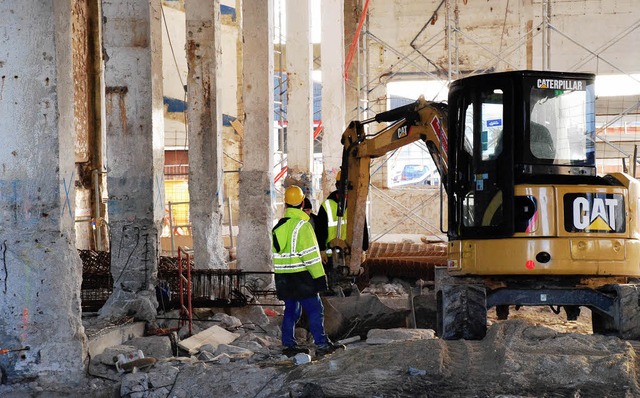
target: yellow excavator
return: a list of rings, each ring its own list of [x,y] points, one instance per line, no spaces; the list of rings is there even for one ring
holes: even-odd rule
[[[337,210],[340,218],[348,207],[344,275],[359,275],[362,267],[362,238],[370,176],[370,160],[416,141],[424,141],[436,164],[446,191],[447,225],[446,232],[441,218],[441,227],[448,237],[447,265],[435,269],[435,290],[437,306],[437,334],[444,339],[482,339],[486,333],[487,310],[494,307],[499,319],[508,319],[510,307],[531,306],[549,306],[557,312],[564,308],[568,320],[576,320],[582,306],[591,309],[593,333],[611,334],[630,339],[640,339],[640,285],[635,283],[640,275],[640,183],[628,174],[618,172],[598,177],[595,164],[595,109],[594,74],[526,70],[486,74],[462,78],[451,83],[447,104],[419,99],[414,103],[379,114],[366,121],[352,121],[342,136],[343,152],[341,180],[337,183],[343,194]],[[391,123],[377,133],[366,134],[365,125],[372,122]]]

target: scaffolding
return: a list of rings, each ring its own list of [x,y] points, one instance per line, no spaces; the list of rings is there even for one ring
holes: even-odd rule
[[[606,58],[606,51],[629,37],[640,34],[640,18],[627,26],[608,27],[601,34],[612,36],[598,46],[590,45],[564,31],[554,24],[554,0],[540,0],[531,6],[532,22],[528,24],[516,35],[512,35],[506,40],[505,35],[508,27],[509,1],[506,2],[498,49],[488,46],[471,32],[461,28],[462,8],[468,4],[467,0],[440,0],[435,6],[410,42],[410,51],[403,52],[395,44],[388,43],[372,30],[368,18],[357,38],[359,45],[359,81],[365,81],[358,88],[361,119],[371,117],[375,112],[374,106],[379,99],[370,100],[369,94],[383,88],[394,79],[418,78],[427,80],[446,79],[447,83],[464,76],[516,69],[522,69],[517,61],[518,53],[535,40],[540,40],[540,57],[542,69],[553,69],[554,37],[569,45],[576,46],[584,53],[567,71],[581,71],[591,62],[596,62],[596,74],[600,64],[627,77],[631,83],[640,83],[640,77],[632,73],[640,70],[640,57],[635,71],[629,71]],[[635,174],[640,127],[638,115],[640,111],[640,95],[617,101],[599,98],[596,103],[596,111],[598,118],[596,152],[601,164],[599,172],[609,171],[602,159],[607,158],[622,159],[622,169]],[[444,236],[428,219],[417,216],[416,209],[437,201],[438,195],[432,194],[415,206],[403,206],[384,190],[373,187],[370,191],[370,202],[380,200],[400,211],[403,215],[393,226],[409,221],[418,225],[419,230],[444,240]],[[371,73],[369,49],[373,43],[394,56],[393,65],[379,73]],[[470,69],[461,72],[461,43],[468,47],[473,45],[484,53],[486,60]],[[440,61],[430,56],[443,45],[446,50],[446,70]],[[389,159],[385,158],[371,165],[372,176],[380,170]],[[372,239],[377,240],[394,229],[388,228]],[[627,170],[625,159],[629,159],[631,170]],[[531,69],[532,59],[527,59],[527,66]],[[436,23],[441,17],[444,21],[444,25]],[[388,102],[388,96],[381,99]],[[366,5],[360,9],[366,11]]]

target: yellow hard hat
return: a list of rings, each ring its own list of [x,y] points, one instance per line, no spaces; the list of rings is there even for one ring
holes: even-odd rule
[[[336,175],[336,182],[340,180],[341,178],[341,170],[339,170]]]
[[[284,194],[284,200],[286,204],[292,206],[296,206],[300,205],[303,201],[305,196],[302,190],[299,186],[295,185],[290,185],[292,186],[287,187]]]

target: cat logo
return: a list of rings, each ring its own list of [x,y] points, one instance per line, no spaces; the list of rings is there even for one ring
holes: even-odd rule
[[[398,128],[397,133],[397,139],[403,138],[407,136],[408,134],[408,127],[406,124]]]
[[[569,232],[597,232],[620,233],[624,232],[626,228],[625,221],[625,214],[624,199],[622,195],[618,194],[604,194],[589,193],[585,194],[568,194],[564,196],[565,224],[565,229]]]

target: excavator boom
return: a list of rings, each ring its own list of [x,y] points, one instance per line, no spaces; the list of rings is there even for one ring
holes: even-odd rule
[[[385,155],[394,150],[418,141],[424,141],[436,165],[442,181],[447,181],[448,163],[447,157],[448,145],[446,130],[447,122],[447,104],[427,101],[422,96],[415,102],[377,115],[373,118],[361,122],[353,120],[342,135],[343,150],[341,179],[338,183],[341,199],[338,205],[338,217],[343,217],[346,208],[352,209],[347,212],[347,233],[346,240],[349,248],[344,271],[350,275],[358,275],[361,269],[362,259],[362,245],[364,234],[366,202],[369,190],[371,159]],[[388,122],[392,123],[374,135],[366,135],[364,125],[373,122]]]

